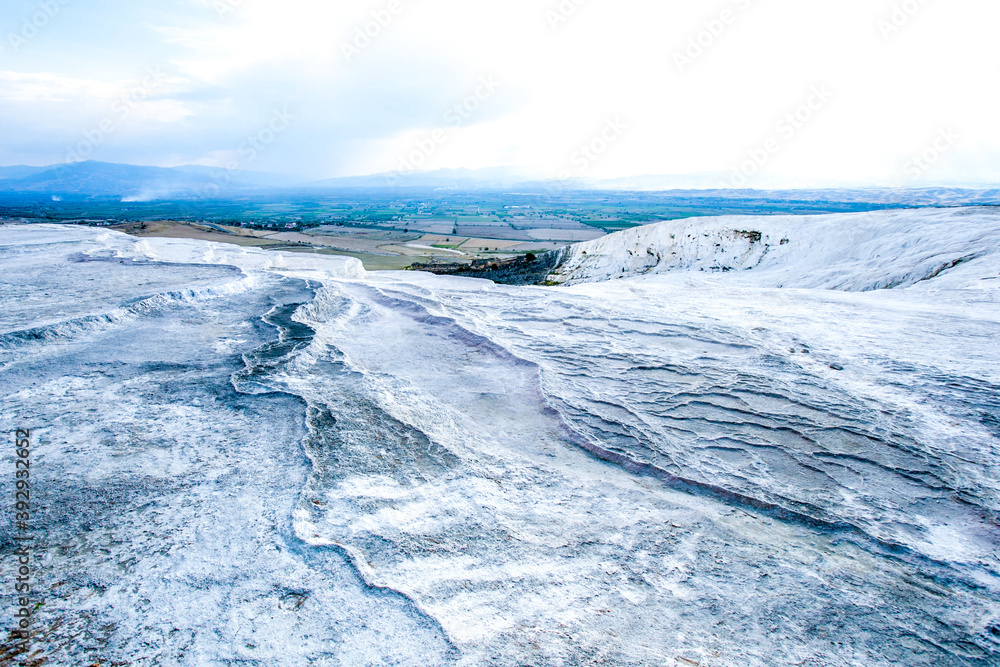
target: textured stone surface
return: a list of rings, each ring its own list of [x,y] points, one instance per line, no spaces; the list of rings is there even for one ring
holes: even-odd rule
[[[991,239],[994,218],[971,216],[964,251],[981,259],[895,289],[868,292],[775,287],[772,277],[807,279],[818,266],[776,265],[754,285],[747,272],[707,274],[696,268],[558,288],[516,287],[412,272],[365,274],[352,260],[274,255],[191,241],[139,241],[119,234],[50,226],[0,227],[0,395],[2,428],[32,427],[40,578],[46,601],[36,617],[35,651],[50,664],[316,665],[991,665],[1000,659],[998,543],[998,283]],[[919,228],[904,253],[884,267],[877,252],[856,257],[855,273],[839,268],[846,286],[923,271],[906,267],[921,256]],[[4,523],[0,577],[10,579],[11,527]],[[11,496],[12,475],[2,475],[0,492]]]

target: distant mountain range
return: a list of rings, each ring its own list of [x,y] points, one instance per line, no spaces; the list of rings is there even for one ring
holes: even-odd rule
[[[85,161],[39,167],[27,166],[0,167],[0,195],[35,196],[54,199],[102,197],[120,198],[124,201],[147,201],[201,198],[223,199],[248,195],[299,192],[308,197],[325,191],[403,189],[531,192],[556,196],[573,191],[597,190],[647,192],[669,191],[688,192],[693,198],[720,197],[731,199],[761,198],[780,191],[783,199],[821,200],[909,205],[952,205],[972,203],[1000,204],[1000,188],[991,185],[975,188],[951,187],[892,188],[826,188],[767,190],[738,190],[713,186],[724,181],[723,175],[711,173],[671,176],[646,176],[605,180],[566,179],[548,180],[533,178],[516,169],[505,167],[481,169],[446,169],[431,171],[392,172],[365,176],[336,178],[310,182],[279,174],[248,171],[233,171],[196,165],[167,168]]]
[[[40,167],[20,166],[0,167],[0,193],[34,194],[60,196],[120,197],[132,200],[147,200],[221,196],[279,189],[374,189],[397,188],[450,189],[500,189],[526,184],[536,189],[546,184],[531,181],[512,169],[502,168],[399,172],[309,181],[278,174],[247,171],[228,171],[224,169],[192,165],[167,168],[86,161]]]
[[[343,177],[311,182],[308,187],[327,188],[398,188],[402,187],[442,189],[504,189],[527,184],[531,184],[537,186],[539,182],[529,177],[519,170],[507,167],[496,167],[480,169],[443,169],[427,171],[389,172],[356,177]]]
[[[222,196],[243,191],[290,187],[298,184],[296,180],[282,175],[243,171],[232,172],[222,169],[195,165],[167,168],[86,161],[38,167],[18,166],[0,167],[0,193],[35,194],[46,196],[118,197],[134,200]]]

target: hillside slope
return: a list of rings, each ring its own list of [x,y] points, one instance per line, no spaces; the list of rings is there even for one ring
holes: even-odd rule
[[[977,207],[971,208],[924,209],[810,216],[731,216],[667,221],[628,230],[566,248],[549,282],[571,284],[677,271],[741,272],[741,278],[759,286],[833,289],[859,291],[910,286],[933,278],[936,286],[957,287],[1000,275],[1000,208]]]

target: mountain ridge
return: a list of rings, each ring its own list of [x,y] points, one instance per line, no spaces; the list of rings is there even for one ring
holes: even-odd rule
[[[550,284],[574,285],[649,275],[687,274],[727,274],[726,279],[766,287],[866,291],[910,287],[920,284],[963,288],[1000,277],[1000,209],[985,207],[929,208],[796,216],[722,216],[663,221],[613,233],[594,240],[574,244],[558,251],[556,266],[545,279]]]
[[[648,176],[602,180],[572,178],[563,180],[541,179],[512,167],[495,167],[479,169],[444,169],[429,171],[392,172],[309,181],[282,174],[191,165],[160,167],[103,162],[92,160],[39,167],[22,165],[0,167],[0,194],[53,196],[120,197],[128,201],[201,198],[281,191],[300,191],[308,196],[327,191],[358,190],[511,191],[559,197],[585,191],[628,192],[672,192],[699,197],[719,196],[734,199],[748,199],[776,193],[802,200],[826,200],[923,206],[936,205],[1000,204],[1000,187],[963,187],[955,186],[750,189],[708,188],[695,186],[704,174],[681,176]]]

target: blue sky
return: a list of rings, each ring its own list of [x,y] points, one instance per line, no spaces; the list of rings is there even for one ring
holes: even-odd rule
[[[508,0],[488,3],[469,0],[379,0],[367,2],[304,0],[153,0],[149,1],[7,0],[0,9],[0,164],[46,164],[81,158],[166,166],[198,164],[290,173],[317,178],[415,168],[515,166],[535,175],[604,178],[650,174],[704,173],[707,184],[750,185],[917,184],[1000,181],[999,44],[994,34],[1000,13],[996,0],[844,0],[834,4],[802,0],[726,0],[696,3],[655,0]]]

